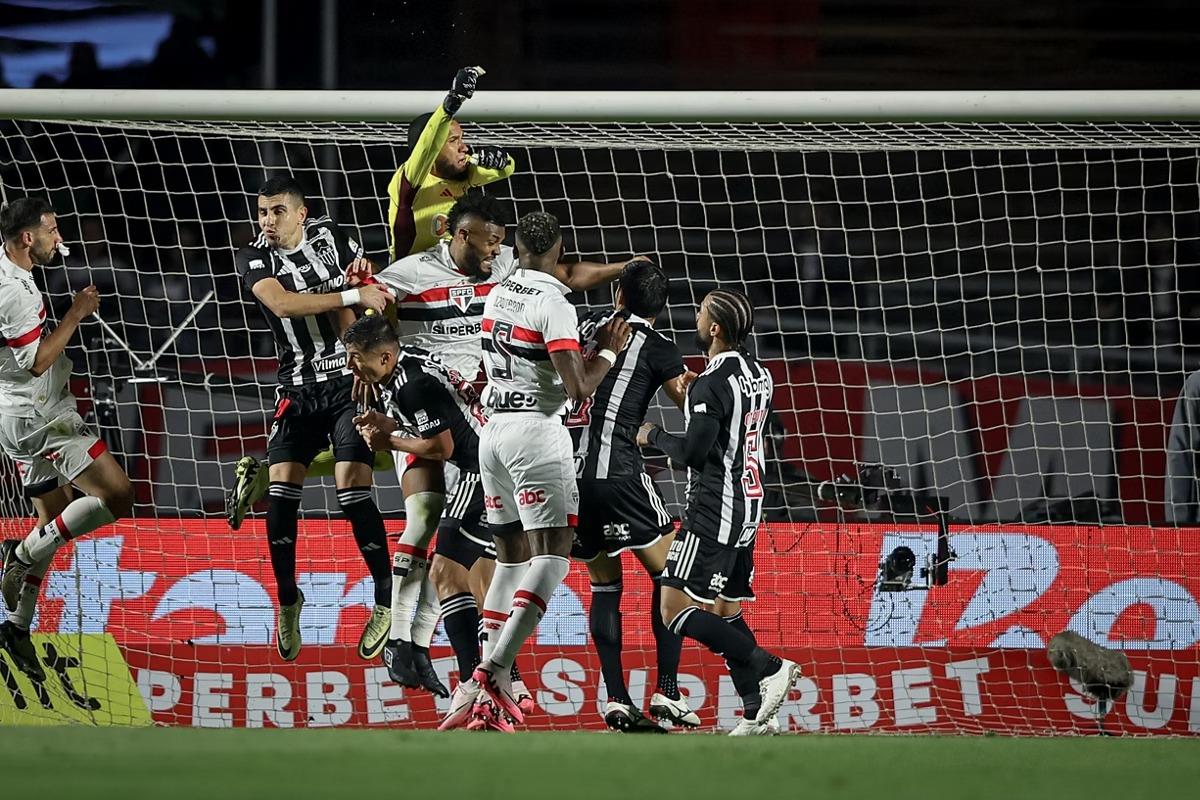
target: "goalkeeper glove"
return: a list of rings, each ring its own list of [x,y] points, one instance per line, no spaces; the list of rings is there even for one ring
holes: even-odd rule
[[[485,70],[478,66],[460,68],[455,77],[450,90],[443,102],[443,107],[447,114],[452,116],[458,111],[465,100],[471,98],[476,90],[479,77],[485,74]]]
[[[507,166],[509,159],[509,154],[501,148],[495,147],[478,147],[469,149],[470,160],[478,166],[487,169],[499,170]]]

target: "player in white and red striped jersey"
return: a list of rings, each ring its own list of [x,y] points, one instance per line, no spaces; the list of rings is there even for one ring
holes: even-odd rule
[[[467,381],[476,380],[482,355],[480,332],[484,305],[491,292],[518,268],[513,249],[502,244],[506,234],[506,208],[502,202],[475,189],[457,199],[446,218],[450,237],[424,252],[401,258],[373,276],[395,293],[397,322],[402,344],[426,350]],[[396,463],[406,495],[406,526],[394,559],[393,609],[390,660],[396,674],[407,678],[403,654],[413,652],[413,671],[433,676],[427,650],[438,616],[434,600],[451,600],[455,615],[478,619],[478,599],[487,591],[494,555],[489,534],[484,541],[464,534],[473,521],[456,519],[449,511],[480,508],[465,495],[479,486],[458,488],[456,470],[439,462],[426,464],[412,476],[404,477],[407,467],[421,462],[408,454],[397,454]],[[626,262],[598,263],[553,264],[554,275],[573,291],[583,291],[615,280]],[[417,484],[416,476],[443,472],[447,473],[445,486]],[[430,564],[427,546],[437,530],[436,558]],[[440,683],[428,679],[422,684],[440,694]],[[354,273],[352,281],[367,277]],[[443,508],[448,512],[439,525]]]
[[[133,493],[128,477],[101,440],[82,420],[68,385],[73,364],[63,351],[80,323],[97,310],[100,296],[93,285],[78,293],[60,323],[47,335],[45,303],[31,276],[34,266],[48,266],[63,242],[54,211],[44,199],[20,197],[0,211],[3,251],[0,255],[0,448],[15,462],[26,494],[32,501],[38,517],[36,526],[23,540],[5,551],[0,589],[9,617],[0,626],[0,647],[7,651],[21,670],[40,681],[45,675],[28,634],[41,581],[57,549],[66,542],[132,513]],[[71,483],[86,494],[75,498]]]
[[[564,298],[571,288],[554,276],[563,241],[556,218],[544,212],[533,212],[519,220],[516,239],[520,256],[519,269],[489,293],[482,320],[484,363],[487,382],[482,399],[491,416],[480,437],[479,458],[488,519],[497,547],[497,567],[485,600],[483,658],[467,685],[459,687],[443,729],[465,719],[471,689],[476,696],[468,728],[492,727],[509,732],[524,716],[509,678],[517,652],[543,616],[550,596],[567,574],[578,507],[572,439],[564,425],[567,400],[580,401],[592,394],[629,339],[629,325],[616,317],[596,334],[598,356],[584,364],[578,339],[576,309]]]

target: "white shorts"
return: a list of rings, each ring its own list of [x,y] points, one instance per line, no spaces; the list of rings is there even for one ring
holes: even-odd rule
[[[524,530],[576,527],[579,497],[576,481],[572,439],[560,419],[524,414],[497,414],[491,418],[480,434],[479,461],[489,525],[498,527],[501,532],[519,522]]]
[[[24,487],[37,489],[39,495],[72,481],[93,463],[107,449],[104,443],[83,421],[75,407],[75,399],[71,397],[69,403],[58,404],[44,415],[36,414],[32,417],[0,417],[0,448],[14,461]]]
[[[452,495],[460,479],[460,469],[453,463],[446,461],[444,465],[445,495],[448,499]],[[415,456],[409,453],[401,451],[393,451],[394,467],[398,482],[402,483],[404,474],[410,464],[416,460]]]

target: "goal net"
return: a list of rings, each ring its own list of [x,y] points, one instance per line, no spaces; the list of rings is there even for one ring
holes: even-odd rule
[[[1181,403],[1178,453],[1168,441],[1185,377],[1200,364],[1200,125],[1188,123],[466,123],[469,144],[503,146],[516,158],[516,175],[486,188],[520,214],[543,207],[563,220],[568,261],[651,254],[673,277],[669,309],[658,323],[700,370],[693,339],[697,302],[718,285],[746,291],[757,307],[753,348],[777,383],[766,457],[768,517],[756,550],[755,601],[745,612],[762,645],[791,655],[805,671],[780,716],[789,731],[920,731],[1040,734],[1110,731],[1183,734],[1200,732],[1200,536],[1177,527],[1195,519],[1194,407]],[[307,599],[300,659],[284,664],[273,648],[274,597],[261,508],[235,533],[223,521],[223,494],[239,455],[263,456],[275,367],[271,335],[234,273],[234,251],[252,238],[254,194],[266,176],[287,171],[380,262],[387,258],[386,183],[405,155],[405,123],[54,121],[0,120],[0,185],[7,200],[32,193],[51,199],[72,255],[37,274],[57,320],[73,291],[95,283],[104,299],[71,344],[76,396],[136,484],[137,515],[64,548],[45,577],[34,634],[50,675],[39,688],[0,655],[0,720],[232,726],[377,725],[431,727],[441,709],[430,696],[391,685],[381,664],[359,662],[353,648],[371,605],[370,583],[328,482],[308,481],[302,507],[298,576]],[[576,564],[519,663],[540,707],[531,728],[602,727],[603,688],[588,632],[587,572]],[[1064,629],[1127,655],[1133,670],[1128,693],[1105,705],[1051,666],[1045,648]],[[625,664],[632,698],[646,706],[656,678],[648,578],[627,554],[623,598]],[[687,642],[679,684],[710,730],[733,727],[741,708],[721,660]],[[4,536],[22,536],[33,524],[8,461],[1,466]],[[377,472],[377,501],[398,533],[403,505],[395,475]],[[675,513],[683,500],[685,475],[652,458],[649,467]],[[439,628],[435,663],[449,685],[454,662]],[[680,431],[680,413],[658,405],[650,417]],[[576,299],[594,307],[611,302],[607,289]]]

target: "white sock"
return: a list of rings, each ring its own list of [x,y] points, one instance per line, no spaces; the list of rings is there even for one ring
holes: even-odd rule
[[[441,607],[434,584],[427,571],[422,582],[415,615],[411,625],[411,641],[416,646],[427,648],[430,646],[436,626],[441,616]]]
[[[405,527],[393,558],[392,615],[389,639],[411,640],[412,623],[428,567],[427,547],[437,527],[445,501],[445,495],[433,492],[420,492],[405,498],[406,520]]]
[[[514,594],[511,615],[501,630],[488,661],[494,666],[506,671],[510,669],[521,647],[540,621],[546,610],[547,604],[555,589],[563,582],[569,571],[569,561],[565,557],[553,555],[539,555],[533,557],[523,580]]]
[[[114,522],[115,518],[101,499],[89,496],[83,496],[71,502],[60,515],[43,527],[33,531],[18,545],[16,556],[26,563],[33,564],[52,558],[57,549],[71,539],[81,536],[104,525]]]
[[[8,620],[18,627],[26,630],[30,628],[35,611],[36,604],[43,578],[49,567],[52,560],[48,558],[34,564],[27,571],[15,610],[8,613]],[[35,528],[31,534],[39,530]]]
[[[494,573],[486,595],[481,613],[481,654],[483,659],[488,659],[494,647],[501,629],[508,618],[511,611],[514,593],[519,588],[531,562],[505,563],[497,561]]]

